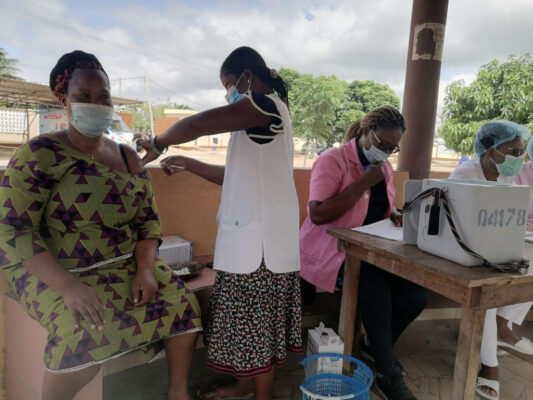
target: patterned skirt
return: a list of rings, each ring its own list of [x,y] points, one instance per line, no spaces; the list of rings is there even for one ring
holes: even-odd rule
[[[210,300],[207,325],[204,331],[204,336],[208,349],[208,366],[216,371],[233,375],[239,378],[248,378],[269,372],[274,365],[282,366],[286,360],[287,350],[297,352],[302,351],[301,320],[301,299],[299,273],[274,273],[267,269],[263,263],[259,269],[249,274],[236,274],[218,271]]]
[[[133,307],[131,284],[136,274],[135,262],[131,259],[84,272],[72,273],[81,281],[95,290],[103,301],[105,309],[105,323],[102,331],[92,329],[80,317],[80,327],[75,329],[71,314],[57,293],[21,266],[4,269],[4,273],[19,302],[25,310],[44,327],[48,330],[48,341],[44,351],[45,368],[52,372],[69,372],[79,370],[137,349],[143,350],[149,360],[163,349],[163,339],[184,333],[201,330],[200,310],[196,297],[184,284],[163,262],[156,262],[154,273],[159,288],[153,299],[144,306]]]

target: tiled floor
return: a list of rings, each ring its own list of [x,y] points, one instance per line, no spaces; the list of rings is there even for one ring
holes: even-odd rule
[[[450,395],[458,327],[458,320],[417,321],[406,331],[396,346],[396,352],[407,373],[407,382],[420,400],[450,399]],[[167,381],[165,360],[160,360],[148,365],[143,365],[104,378],[104,400],[164,400]],[[533,400],[533,356],[527,362],[507,353],[500,356],[501,400]],[[299,387],[303,377],[303,369],[297,364],[303,357],[298,355],[290,355],[287,365],[277,371],[275,387],[275,399],[302,399]],[[197,351],[193,368],[190,388],[192,393],[220,379],[220,375],[215,374],[204,367],[205,348]],[[518,327],[517,331],[533,339],[533,322],[525,322],[523,327]],[[372,399],[379,399],[376,395]]]

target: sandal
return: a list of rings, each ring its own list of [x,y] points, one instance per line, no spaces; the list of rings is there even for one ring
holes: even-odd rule
[[[520,353],[528,355],[533,355],[533,343],[528,339],[524,337],[523,337],[514,345],[510,344],[510,343],[499,340],[498,339],[497,345],[500,347],[507,349],[513,350]]]
[[[499,400],[499,393],[500,385],[499,381],[485,378],[478,376],[477,379],[475,393],[484,399],[495,400]],[[486,387],[496,392],[496,396],[491,395],[481,390],[482,387]]]

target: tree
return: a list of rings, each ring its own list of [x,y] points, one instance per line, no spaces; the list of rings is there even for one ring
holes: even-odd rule
[[[354,81],[350,83],[338,79],[334,76],[326,76],[314,77],[309,74],[302,74],[291,69],[281,68],[280,74],[289,87],[289,102],[295,136],[304,139],[307,145],[312,144],[317,148],[319,144],[329,146],[341,141],[348,127],[367,112],[379,106],[390,105],[398,108],[400,101],[393,91],[386,85],[371,81]]]
[[[533,58],[529,53],[519,57],[511,55],[506,62],[494,60],[481,67],[476,78],[469,86],[462,80],[453,82],[447,87],[443,113],[444,121],[439,131],[439,136],[443,137],[447,147],[463,155],[471,155],[473,151],[473,143],[477,130],[485,123],[492,120],[503,119],[526,125],[533,129]]]
[[[347,83],[339,80],[334,76],[325,77],[323,76],[316,78],[309,74],[300,75],[291,82],[291,76],[287,79],[290,85],[289,98],[289,102],[291,109],[293,126],[296,136],[305,140],[307,144],[313,143],[315,146],[322,143],[330,146],[336,141],[335,136],[335,124],[337,110],[341,107],[343,101],[344,101]],[[292,78],[296,77],[296,74],[292,74]]]
[[[20,70],[15,66],[19,61],[13,58],[9,58],[7,52],[0,46],[0,77],[5,78],[19,80],[23,80],[15,74]]]
[[[349,84],[347,94],[349,103],[351,104],[353,108],[360,110],[366,113],[376,108],[383,106],[392,106],[396,108],[400,107],[400,101],[393,90],[388,85],[369,80],[362,81],[360,80],[355,80]]]
[[[392,106],[396,108],[400,108],[400,100],[392,89],[388,85],[379,83],[371,80],[354,80],[349,85],[346,94],[346,100],[343,104],[343,108],[338,113],[338,117],[335,124],[336,132],[336,137],[340,140],[354,121],[360,118],[373,109],[383,106]]]

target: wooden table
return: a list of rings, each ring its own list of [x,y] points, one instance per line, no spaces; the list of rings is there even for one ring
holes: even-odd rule
[[[358,325],[354,332],[354,325],[360,321],[357,311],[358,288],[361,259],[382,269],[413,282],[453,300],[461,305],[462,311],[453,380],[452,400],[475,399],[475,384],[478,372],[481,337],[486,309],[533,300],[533,271],[526,274],[492,272],[483,267],[469,268],[419,250],[416,246],[410,245],[344,229],[332,229],[327,232],[338,238],[338,250],[346,253],[343,288],[338,332],[345,344],[345,354],[351,355],[354,342],[358,346],[360,330]],[[533,245],[526,243],[524,257],[531,260],[533,269]]]

